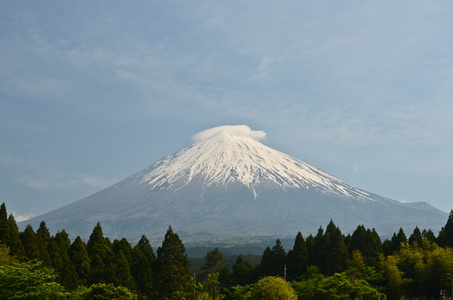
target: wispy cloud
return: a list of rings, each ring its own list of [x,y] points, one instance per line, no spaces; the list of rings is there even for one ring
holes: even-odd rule
[[[16,181],[32,189],[39,190],[47,190],[58,189],[62,190],[66,189],[97,188],[104,188],[111,184],[115,183],[117,179],[107,179],[101,176],[97,176],[90,174],[86,174],[69,171],[64,171],[59,168],[39,165],[35,162],[29,162],[14,156],[9,155],[0,149],[0,164],[11,169],[15,176]]]
[[[13,215],[16,222],[20,222],[25,221],[34,217],[36,215],[33,213],[17,214],[16,212],[12,212],[12,216]]]

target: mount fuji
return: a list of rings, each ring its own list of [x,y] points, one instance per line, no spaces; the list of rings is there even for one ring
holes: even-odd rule
[[[206,130],[196,135],[194,144],[160,160],[153,165],[138,172],[110,187],[79,201],[24,222],[36,227],[43,219],[51,231],[55,232],[64,228],[72,238],[79,235],[86,240],[97,222],[101,223],[105,235],[114,238],[125,237],[132,241],[138,240],[143,233],[152,241],[160,240],[170,224],[185,242],[220,241],[254,238],[293,237],[300,231],[305,234],[315,233],[319,226],[327,224],[331,219],[345,232],[353,231],[360,224],[376,229],[379,234],[391,234],[400,228],[412,230],[416,227],[438,229],[446,222],[447,214],[426,203],[401,203],[360,189],[301,161],[267,146],[262,143],[266,135],[263,131],[253,131],[246,125],[218,127]]]

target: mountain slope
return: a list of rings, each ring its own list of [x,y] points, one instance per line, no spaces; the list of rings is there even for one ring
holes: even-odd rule
[[[331,219],[345,231],[350,231],[360,224],[377,229],[380,234],[390,234],[402,227],[411,230],[416,227],[438,229],[445,221],[447,214],[432,207],[428,203],[414,204],[405,204],[366,192],[305,163],[266,146],[259,141],[265,137],[265,133],[250,130],[247,126],[222,126],[201,132],[192,146],[164,158],[153,165],[102,191],[62,208],[28,221],[35,226],[43,219],[52,231],[64,229],[73,237],[77,235],[87,238],[96,222],[100,221],[106,235],[113,238],[124,237],[133,240],[145,234],[152,240],[160,239],[170,224],[185,241],[222,240],[253,237],[295,236],[296,232],[313,233],[321,225],[327,224]]]

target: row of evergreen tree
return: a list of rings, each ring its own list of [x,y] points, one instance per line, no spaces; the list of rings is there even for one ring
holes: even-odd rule
[[[231,270],[227,269],[222,255],[216,248],[208,253],[197,277],[202,280],[211,279],[208,275],[219,274],[213,281],[226,286],[245,285],[254,283],[264,276],[278,276],[297,281],[305,280],[316,274],[329,277],[350,269],[352,265],[361,265],[362,274],[366,268],[373,271],[375,282],[389,297],[411,293],[409,287],[413,284],[411,296],[432,296],[434,290],[445,289],[448,267],[447,247],[453,247],[453,209],[446,224],[436,237],[432,231],[415,229],[408,239],[402,229],[391,238],[382,242],[376,231],[360,225],[353,233],[345,236],[332,220],[324,230],[321,226],[316,235],[309,235],[305,240],[300,232],[296,237],[293,248],[286,253],[278,238],[274,247],[267,247],[264,251],[259,264],[252,264],[239,255]],[[178,293],[190,294],[193,287],[193,276],[189,268],[189,262],[184,245],[175,232],[169,227],[163,242],[156,255],[148,239],[144,235],[134,247],[125,239],[111,241],[103,235],[101,224],[97,224],[86,243],[78,236],[72,243],[64,229],[52,236],[43,221],[36,231],[29,225],[20,233],[12,215],[7,215],[5,203],[0,206],[0,244],[6,245],[14,256],[21,261],[36,260],[42,261],[44,266],[54,269],[58,276],[58,282],[68,290],[99,283],[110,283],[116,286],[123,286],[145,298],[178,297]],[[410,254],[419,253],[425,266],[437,266],[431,256],[435,249],[443,249],[442,278],[432,283],[420,283],[420,278],[416,279],[414,274],[423,277],[415,271],[415,263],[421,263],[414,258],[407,258]],[[402,253],[406,253],[406,261],[401,259]],[[391,283],[398,288],[390,288]]]

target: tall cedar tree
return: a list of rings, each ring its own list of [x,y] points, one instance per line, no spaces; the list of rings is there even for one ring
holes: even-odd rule
[[[344,270],[346,265],[346,261],[348,258],[348,253],[344,241],[344,237],[341,232],[339,228],[332,221],[326,226],[326,231],[323,237],[323,259],[321,262],[320,267],[323,272],[328,275],[332,275],[336,273]]]
[[[264,250],[262,257],[261,264],[261,276],[279,276],[283,277],[284,273],[284,267],[286,259],[286,253],[283,247],[282,247],[280,239],[277,239],[275,244],[272,248],[268,247]]]
[[[11,237],[11,230],[10,225],[8,221],[8,217],[5,203],[1,203],[3,204],[0,207],[0,243],[9,246],[10,241]]]
[[[359,250],[362,254],[362,255],[365,253],[366,249],[366,235],[367,235],[365,227],[363,225],[359,225],[355,231],[353,233],[351,237],[351,242],[349,246],[349,252],[351,252],[355,249]]]
[[[124,237],[120,240],[115,239],[111,247],[115,255],[114,256],[111,263],[108,268],[110,277],[109,282],[126,287],[131,290],[136,290],[136,285],[133,277],[131,273],[132,257],[132,248],[129,242]]]
[[[40,255],[40,260],[43,261],[44,266],[51,267],[52,267],[52,264],[51,259],[49,253],[49,244],[51,237],[50,233],[46,225],[45,221],[42,221],[39,227],[36,232],[38,243],[38,248]]]
[[[288,279],[294,279],[299,276],[306,272],[308,260],[308,252],[307,245],[301,233],[302,232],[298,232],[294,244],[293,249],[288,252],[287,257],[287,261]]]
[[[437,239],[432,230],[430,228],[429,230],[423,229],[422,234],[422,238],[426,238],[427,240],[431,242],[438,243]]]
[[[81,239],[79,235],[71,245],[68,250],[69,257],[74,265],[77,276],[77,285],[85,285],[87,276],[90,270],[91,265],[90,264],[90,260],[88,254],[86,250],[86,245]]]
[[[24,231],[20,233],[20,239],[24,248],[27,259],[31,260],[36,259],[40,260],[40,255],[39,250],[37,244],[38,244],[38,240],[36,234],[33,229],[31,225],[27,225]]]
[[[54,244],[52,254],[56,258],[59,263],[58,265],[54,264],[54,267],[59,277],[59,282],[68,289],[74,289],[77,285],[77,274],[74,266],[69,256],[69,250],[71,243],[67,233],[64,229],[60,232],[57,232],[54,238],[51,239],[51,244]],[[52,257],[52,262],[54,263],[54,259]]]
[[[442,227],[440,233],[439,231],[438,239],[439,245],[444,247],[448,246],[452,248],[453,248],[453,208],[450,212],[446,225]]]
[[[349,252],[351,253],[355,250],[359,250],[366,264],[373,267],[378,267],[380,263],[380,255],[382,252],[382,244],[379,236],[375,230],[365,229],[364,225],[359,225],[353,233],[351,237],[351,241],[349,247]]]
[[[231,279],[229,283],[232,285],[240,285],[244,286],[245,285],[254,283],[255,281],[259,279],[259,274],[257,270],[257,265],[253,265],[248,261],[244,259],[242,255],[239,255],[237,258],[235,263],[232,268],[232,272]]]
[[[173,232],[172,227],[169,226],[164,239],[162,246],[158,248],[157,253],[156,267],[157,275],[157,283],[156,287],[159,297],[165,297],[172,298],[181,293],[187,292],[190,287],[191,281],[191,273],[189,267],[189,262],[184,245],[177,234]]]
[[[381,240],[374,227],[371,231],[368,227],[366,236],[367,244],[366,250],[363,255],[365,260],[365,263],[369,266],[379,269],[381,266],[380,257],[383,252],[383,249]]]
[[[108,244],[108,240],[104,238],[102,228],[99,222],[98,222],[89,238],[86,249],[90,259],[90,272],[87,279],[88,284],[103,283],[110,283],[106,281],[107,275],[107,268],[110,262],[110,260],[114,255]]]
[[[131,272],[134,278],[139,292],[142,297],[146,298],[151,298],[153,294],[155,282],[154,273],[154,269],[156,258],[152,246],[144,234],[139,241],[134,247],[132,251],[132,261]]]
[[[114,255],[111,262],[108,266],[105,273],[106,278],[105,278],[107,282],[112,283],[116,286],[122,286],[126,287],[130,290],[136,290],[137,286],[136,287],[135,281],[131,273],[131,269],[126,257],[122,250],[116,255]]]
[[[123,238],[120,240],[115,239],[112,245],[112,249],[115,254],[118,255],[122,251],[125,256],[129,265],[132,265],[132,248],[130,244],[127,240],[126,238]]]
[[[386,240],[383,245],[383,249],[384,253],[386,256],[391,255],[396,252],[400,250],[402,245],[403,244],[407,243],[407,238],[402,228],[400,228],[397,235],[395,232],[390,240]]]
[[[422,240],[422,235],[420,229],[416,226],[413,232],[410,236],[408,240],[409,244],[415,246],[414,242],[415,243],[418,243],[415,245],[421,246]]]
[[[205,257],[205,263],[199,267],[201,271],[199,275],[201,279],[206,280],[209,274],[219,273],[219,274],[226,269],[226,264],[224,260],[224,256],[223,253],[219,252],[219,248],[215,248],[215,249],[208,252]]]
[[[324,234],[324,229],[320,226],[316,235],[313,239],[313,242],[308,249],[309,249],[309,257],[310,261],[309,265],[315,265],[319,267],[320,267],[324,259],[326,250],[325,251]]]
[[[25,260],[25,252],[22,243],[20,239],[20,234],[16,223],[12,214],[7,217],[7,212],[5,202],[0,207],[0,244],[6,245],[10,249],[11,255],[15,256],[18,260]]]

